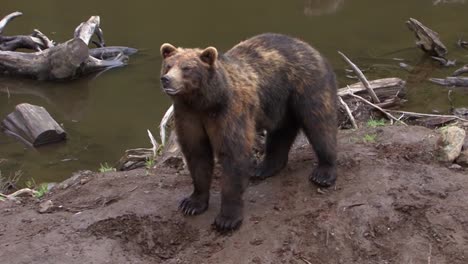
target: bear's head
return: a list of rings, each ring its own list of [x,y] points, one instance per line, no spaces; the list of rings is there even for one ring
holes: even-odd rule
[[[166,43],[161,46],[160,50],[163,60],[161,71],[161,86],[165,93],[173,97],[176,96],[189,96],[197,93],[201,93],[201,88],[208,86],[209,80],[213,74],[218,58],[218,53],[215,47],[209,47],[203,50],[199,49],[189,49],[177,48],[170,44]]]

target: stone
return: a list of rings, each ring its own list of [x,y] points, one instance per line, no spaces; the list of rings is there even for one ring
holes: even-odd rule
[[[52,201],[51,200],[47,200],[43,202],[39,205],[38,213],[48,213],[52,212],[54,205]]]
[[[454,126],[444,127],[444,128],[440,129],[441,136],[438,141],[439,149],[439,160],[443,162],[454,162],[460,154],[465,140],[466,132],[461,128]]]

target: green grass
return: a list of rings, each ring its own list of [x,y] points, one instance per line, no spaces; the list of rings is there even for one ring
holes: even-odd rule
[[[386,120],[384,119],[371,119],[367,121],[367,126],[370,127],[374,128],[377,127],[381,126],[385,126],[386,122],[385,124]]]
[[[116,169],[109,165],[108,164],[106,161],[103,165],[102,162],[100,165],[99,172],[103,173],[108,172],[115,172],[116,170]]]
[[[48,185],[47,183],[37,184],[33,178],[29,179],[31,180],[26,181],[25,185],[27,186],[25,187],[32,189],[36,191],[35,196],[37,198],[42,198],[48,191]]]
[[[363,141],[366,143],[374,143],[376,140],[377,135],[375,134],[367,134],[363,137]]]
[[[150,169],[154,167],[155,163],[155,160],[152,158],[147,158],[146,163],[145,161],[145,165],[146,169]]]

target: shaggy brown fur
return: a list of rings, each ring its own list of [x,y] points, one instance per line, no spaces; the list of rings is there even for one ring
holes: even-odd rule
[[[257,130],[266,130],[267,134],[265,159],[255,172],[255,177],[260,178],[270,177],[286,166],[289,150],[299,130],[303,130],[313,147],[318,157],[319,163],[310,176],[311,181],[321,186],[329,186],[335,183],[336,175],[336,88],[335,75],[326,60],[314,49],[305,42],[279,34],[263,34],[240,43],[224,54],[219,54],[215,48],[210,47],[203,50],[176,48],[169,44],[162,44],[161,49],[163,60],[161,79],[163,89],[173,100],[175,115],[176,132],[193,180],[194,192],[182,201],[180,206],[184,213],[190,215],[203,213],[207,208],[215,155],[218,159],[223,170],[221,210],[214,223],[215,227],[221,231],[236,229],[241,224],[243,217],[243,202],[242,195],[248,183],[250,168],[250,155]]]

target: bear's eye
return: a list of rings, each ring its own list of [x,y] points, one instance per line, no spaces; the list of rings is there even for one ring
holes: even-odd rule
[[[166,72],[170,70],[172,67],[172,65],[167,64],[165,68]]]
[[[182,68],[182,71],[186,72],[190,72],[188,71],[192,70],[192,67],[186,66]]]

